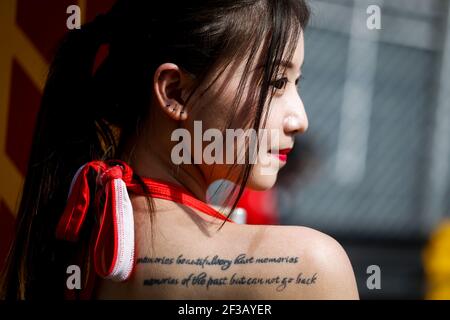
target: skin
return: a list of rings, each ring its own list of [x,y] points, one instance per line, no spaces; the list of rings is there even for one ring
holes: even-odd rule
[[[163,299],[359,299],[353,268],[345,251],[339,243],[329,236],[313,229],[299,226],[263,226],[226,223],[221,230],[217,230],[222,221],[190,208],[170,201],[155,199],[155,216],[153,241],[150,234],[151,224],[144,197],[130,194],[135,216],[136,244],[138,262],[131,279],[121,284],[103,279],[97,287],[96,298]],[[172,131],[181,127],[192,131],[194,120],[201,120],[204,128],[220,128],[243,69],[242,65],[232,68],[201,98],[191,100],[189,104],[184,103],[193,79],[175,64],[166,63],[159,66],[154,75],[152,110],[146,131],[131,142],[129,148],[130,164],[138,174],[167,181],[185,188],[204,201],[207,188],[210,183],[225,176],[229,169],[226,165],[187,165],[173,166],[169,153],[175,143],[169,140]],[[270,145],[269,148],[289,148],[293,146],[295,135],[307,131],[308,119],[295,83],[300,75],[300,68],[304,59],[304,41],[301,33],[292,61],[293,66],[285,71],[288,81],[284,89],[278,90],[269,109],[266,128],[279,130],[280,134],[278,145]],[[255,189],[268,189],[274,185],[278,171],[285,165],[276,158],[271,164],[273,173],[262,175],[258,164],[254,167],[248,185]],[[217,265],[202,266],[177,263],[179,255],[193,259],[216,256],[232,262],[224,271]],[[232,279],[243,277],[259,277],[264,281],[272,279],[273,283],[236,284]],[[256,258],[291,257],[290,262],[279,259],[274,262],[256,263]],[[203,272],[210,286],[188,282]],[[164,264],[149,258],[166,258],[173,263]],[[237,257],[243,254],[248,258],[247,263],[238,263]],[[239,127],[239,123],[234,122],[231,127]],[[236,113],[238,119],[243,108]],[[288,283],[276,283],[285,279]],[[188,286],[182,284],[184,278]]]

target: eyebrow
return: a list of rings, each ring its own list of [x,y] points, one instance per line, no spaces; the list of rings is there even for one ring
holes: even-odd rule
[[[293,65],[292,61],[282,60],[278,62],[278,64],[289,69],[294,69],[294,63]],[[255,70],[258,69],[263,68],[264,66],[262,63],[255,68]],[[300,72],[304,64],[304,60],[303,60],[301,65],[300,66],[299,70]]]
[[[279,64],[282,66],[286,67],[287,68],[292,68],[290,69],[294,68],[294,64],[290,61],[281,60]]]
[[[294,64],[290,61],[282,60],[279,64],[287,68],[293,69],[294,68]],[[300,66],[299,70],[301,70],[304,64],[304,60],[303,60]]]

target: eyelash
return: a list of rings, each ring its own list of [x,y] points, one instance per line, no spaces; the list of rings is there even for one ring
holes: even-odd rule
[[[287,77],[283,77],[283,78],[278,79],[272,82],[271,85],[275,87],[278,90],[284,89],[287,84],[289,81]],[[304,79],[304,77],[302,74],[297,80],[296,78],[295,85],[297,86],[299,82],[299,81]],[[281,87],[277,85],[281,82],[283,83]]]

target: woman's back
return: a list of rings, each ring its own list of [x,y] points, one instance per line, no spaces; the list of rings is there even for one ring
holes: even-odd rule
[[[142,197],[133,199],[135,211],[136,251],[136,266],[131,279],[124,283],[116,283],[109,280],[102,280],[96,291],[96,297],[102,299],[264,299],[296,299],[359,298],[351,266],[345,253],[337,242],[326,235],[308,228],[292,226],[270,226],[240,225],[227,222],[220,231],[216,231],[223,221],[186,207],[180,208],[176,204],[163,200],[155,200],[157,207],[153,241],[150,232],[150,219],[142,204]]]
[[[217,232],[223,220],[166,200],[188,194],[198,202],[204,202],[210,186],[217,181],[229,181],[235,187],[223,193],[226,199],[237,203],[242,189],[267,190],[273,187],[295,144],[295,137],[308,129],[308,119],[298,89],[304,57],[304,30],[308,22],[309,8],[303,0],[267,1],[253,0],[197,1],[174,5],[168,1],[161,2],[157,11],[152,1],[118,0],[111,10],[83,26],[68,33],[56,55],[45,86],[17,220],[20,223],[0,295],[16,298],[60,297],[67,288],[66,269],[75,259],[89,277],[82,296],[91,294],[92,274],[85,271],[93,266],[99,278],[127,279],[134,251],[137,264],[128,282],[116,283],[106,279],[96,283],[95,298],[209,299],[262,299],[357,298],[354,276],[347,255],[337,242],[320,232],[297,226],[256,226],[227,223]],[[166,183],[164,198],[155,201],[155,210],[146,211],[144,195],[159,189],[151,183],[139,193],[151,178]],[[133,194],[134,230],[127,192]],[[88,245],[90,233],[95,237],[93,256]],[[105,44],[108,48],[106,56],[101,60],[100,49]],[[106,265],[111,259],[114,263],[112,267]],[[76,243],[63,244],[62,240]]]

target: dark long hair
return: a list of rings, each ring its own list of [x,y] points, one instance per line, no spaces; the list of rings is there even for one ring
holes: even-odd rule
[[[0,297],[12,299],[63,298],[65,268],[74,252],[87,245],[88,236],[77,245],[55,240],[55,229],[65,205],[71,180],[78,168],[88,161],[121,158],[124,146],[130,137],[140,132],[142,121],[147,115],[152,94],[150,90],[154,72],[159,65],[165,62],[173,62],[195,76],[197,84],[191,96],[208,76],[219,70],[219,76],[230,62],[246,60],[246,67],[230,112],[230,122],[238,105],[257,51],[262,48],[258,64],[264,66],[255,72],[251,80],[255,85],[249,95],[254,109],[249,114],[249,125],[258,130],[264,123],[263,110],[266,103],[270,104],[274,92],[271,82],[282,67],[279,62],[283,59],[290,60],[295,50],[296,41],[309,20],[309,10],[303,0],[192,0],[173,3],[169,1],[143,1],[119,0],[109,12],[84,25],[81,29],[68,32],[61,44],[50,69],[37,119],[29,162],[17,217],[16,237],[9,254],[2,282]],[[236,206],[251,171],[251,165],[246,165],[240,178],[239,191],[232,207]],[[99,67],[94,69],[97,54],[102,44],[109,44],[109,54]],[[86,225],[84,232],[87,236],[92,225]]]

